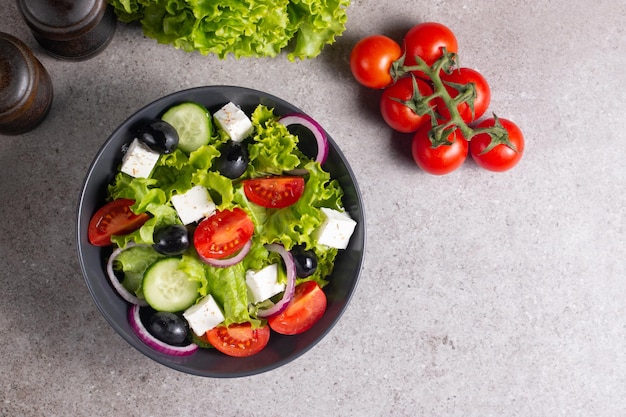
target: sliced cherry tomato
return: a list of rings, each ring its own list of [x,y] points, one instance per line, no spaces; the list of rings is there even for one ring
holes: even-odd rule
[[[381,95],[380,106],[381,115],[388,125],[394,130],[405,133],[415,132],[423,123],[431,123],[429,114],[419,115],[420,106],[427,108],[431,105],[425,102],[421,104],[420,100],[422,96],[428,96],[432,94],[432,89],[425,81],[411,77],[403,77],[394,84],[385,89]],[[417,93],[414,89],[414,81],[418,91]]]
[[[409,30],[404,38],[404,46],[405,60],[404,65],[408,66],[412,66],[416,65],[415,57],[419,56],[427,65],[432,66],[436,60],[441,57],[445,47],[446,52],[458,53],[458,45],[457,40],[454,34],[449,28],[442,24],[433,22],[424,22],[416,25]],[[415,75],[421,77],[426,76],[422,71],[414,71]]]
[[[447,139],[451,143],[450,145],[444,144],[433,148],[429,135],[430,126],[423,126],[415,133],[412,143],[412,154],[415,161],[420,168],[429,173],[435,175],[445,175],[459,168],[464,162],[467,157],[469,144],[457,129],[450,133]]]
[[[491,143],[491,138],[489,134],[485,133],[478,134],[471,139],[470,146],[470,152],[475,162],[480,166],[485,169],[496,172],[502,172],[513,168],[519,161],[524,153],[525,141],[522,133],[518,126],[509,120],[498,118],[499,124],[507,130],[510,143],[515,147],[515,150],[505,144],[501,143],[486,152],[485,151]],[[496,126],[496,118],[489,118],[479,124],[477,128]]]
[[[317,283],[313,281],[306,281],[296,286],[295,293],[285,310],[281,313],[268,319],[268,323],[271,329],[281,334],[292,335],[301,333],[311,328],[324,314],[327,304],[327,299],[325,293]]]
[[[270,328],[266,325],[253,329],[250,323],[240,323],[238,324],[232,324],[228,326],[218,326],[208,331],[202,339],[209,342],[211,345],[224,354],[235,357],[245,357],[253,355],[259,352],[268,344],[270,336]]]
[[[475,94],[473,98],[473,113],[469,102],[463,102],[456,106],[462,119],[467,123],[471,122],[480,118],[487,110],[489,106],[491,98],[490,88],[484,77],[478,72],[470,68],[462,67],[449,74],[441,72],[441,78],[446,86],[446,89],[453,98],[458,96],[459,90],[446,83],[452,83],[466,85],[473,83]],[[436,101],[437,110],[444,119],[449,120],[450,116],[449,110],[439,97]]]
[[[385,87],[393,83],[391,72],[392,63],[402,56],[402,50],[399,44],[389,37],[382,35],[371,35],[360,40],[353,48],[350,55],[350,67],[353,75],[359,83],[369,88],[380,89]]]
[[[295,176],[286,176],[282,177],[272,177],[249,179],[243,181],[244,192],[247,198],[252,202],[263,207],[270,208],[282,208],[287,207],[297,202],[304,192],[305,183],[304,178]]]
[[[231,211],[227,210],[217,211],[209,217],[201,221],[194,233],[194,246],[199,256],[212,259],[219,259],[227,257],[241,250],[242,248],[252,236],[254,231],[254,224],[246,212],[239,208],[235,208]]]
[[[136,202],[129,199],[117,199],[106,204],[97,211],[92,217],[88,226],[88,238],[90,243],[96,246],[107,246],[112,243],[110,239],[112,235],[124,235],[135,231],[141,227],[151,217],[146,213],[135,214],[130,208]]]

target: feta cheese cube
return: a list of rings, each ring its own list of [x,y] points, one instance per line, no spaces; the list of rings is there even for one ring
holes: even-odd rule
[[[256,303],[268,299],[273,296],[282,292],[285,290],[286,285],[277,282],[278,278],[278,268],[277,264],[272,264],[258,271],[248,270],[246,273],[246,282],[248,290],[248,295],[250,303]]]
[[[317,242],[320,244],[339,249],[346,249],[348,245],[350,238],[353,233],[357,223],[350,217],[348,213],[326,208],[321,208],[322,213],[324,214],[325,218],[321,225],[317,229],[316,234]]]
[[[241,142],[253,132],[253,126],[251,121],[241,109],[231,102],[229,102],[214,114],[214,119],[217,126],[226,132],[230,139],[236,142]]]
[[[171,201],[181,221],[186,225],[194,222],[209,216],[215,212],[216,206],[212,200],[207,189],[204,186],[196,185],[186,192],[182,194],[176,194],[171,197]]]
[[[187,321],[190,327],[196,335],[201,336],[205,334],[209,330],[215,327],[224,321],[224,316],[220,308],[217,304],[213,297],[209,294],[197,303],[183,312],[183,316]]]
[[[150,175],[160,156],[158,152],[154,151],[138,139],[136,137],[129,146],[122,160],[121,171],[131,176],[138,178],[148,178]]]

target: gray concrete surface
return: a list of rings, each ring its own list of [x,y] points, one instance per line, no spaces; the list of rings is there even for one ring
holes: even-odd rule
[[[626,136],[623,130],[626,83],[625,1],[488,1],[484,0],[420,2],[353,0],[345,34],[315,60],[290,63],[282,56],[275,59],[220,59],[185,53],[144,38],[138,27],[120,25],[108,50],[91,60],[77,63],[56,61],[39,49],[11,1],[2,7],[0,30],[16,35],[30,45],[52,75],[56,96],[49,118],[36,131],[17,137],[0,136],[0,415],[5,416],[523,416],[626,416],[626,193]],[[367,255],[357,292],[340,322],[321,343],[291,364],[258,376],[229,380],[203,379],[165,368],[135,351],[107,325],[90,297],[79,270],[74,240],[77,200],[85,172],[103,141],[129,114],[160,96],[189,87],[220,84],[238,85],[268,91],[297,105],[320,121],[343,149],[359,180],[366,206],[368,234]],[[422,173],[409,157],[406,136],[392,134],[379,117],[375,105],[379,93],[362,89],[352,78],[347,63],[352,45],[363,36],[380,32],[399,39],[407,28],[420,21],[438,21],[451,26],[458,36],[463,64],[480,70],[492,85],[492,111],[516,121],[526,134],[527,152],[519,166],[505,174],[489,174],[470,162],[450,176],[436,177]]]

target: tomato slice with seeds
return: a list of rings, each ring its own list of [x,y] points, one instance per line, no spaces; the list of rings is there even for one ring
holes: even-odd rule
[[[300,334],[309,329],[324,315],[327,305],[327,299],[325,293],[315,281],[306,281],[296,286],[295,293],[292,299],[285,310],[281,313],[268,319],[268,323],[271,329],[281,334],[290,335]]]
[[[130,207],[135,204],[135,201],[130,199],[117,199],[106,204],[98,210],[92,217],[88,226],[88,239],[90,243],[96,246],[107,246],[112,244],[111,239],[111,235],[124,235],[135,231],[141,227],[151,217],[146,213],[135,214]]]
[[[247,198],[252,202],[263,207],[270,208],[282,208],[287,207],[297,202],[304,192],[305,183],[304,178],[295,176],[283,176],[279,177],[270,177],[250,179],[243,181],[244,191]]]
[[[253,329],[250,323],[239,323],[226,326],[218,326],[208,331],[203,339],[207,341],[214,347],[221,352],[227,355],[237,357],[245,357],[253,355],[259,352],[266,346],[269,341],[270,335],[270,328],[266,325]]]
[[[228,257],[241,250],[252,236],[254,231],[254,223],[244,210],[236,207],[232,210],[219,210],[209,217],[201,221],[194,233],[194,246],[199,256],[211,259],[220,259]]]

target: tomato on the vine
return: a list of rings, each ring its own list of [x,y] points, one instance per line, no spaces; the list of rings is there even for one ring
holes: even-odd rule
[[[350,67],[353,75],[359,83],[369,88],[380,89],[392,84],[394,80],[391,73],[392,64],[402,56],[402,49],[398,43],[389,37],[382,35],[371,35],[360,40],[353,48],[350,55]]]
[[[445,83],[451,83],[465,85],[474,84],[475,96],[473,99],[473,112],[468,102],[463,102],[457,105],[457,109],[463,121],[469,123],[480,118],[487,110],[489,106],[491,98],[491,93],[490,88],[485,78],[477,71],[471,68],[461,67],[448,74],[443,71],[440,75],[441,79],[444,83],[446,89],[452,98],[459,96],[459,89]],[[451,113],[441,98],[437,98],[436,103],[438,112],[445,120],[449,120]]]
[[[430,126],[426,125],[420,128],[414,135],[412,143],[412,154],[415,161],[420,168],[429,173],[435,175],[445,175],[459,168],[464,162],[468,154],[468,142],[462,135],[459,129],[455,129],[448,135],[447,140],[451,144],[444,144],[434,147],[429,136]]]
[[[425,22],[413,26],[407,33],[404,38],[404,45],[403,45],[405,57],[404,66],[412,66],[416,65],[416,61],[415,57],[419,56],[427,65],[432,66],[436,60],[442,56],[443,51],[454,53],[458,53],[458,42],[453,32],[446,26],[442,24],[434,22]],[[416,76],[424,77],[426,75],[419,71],[414,71]]]
[[[234,324],[228,326],[220,325],[208,331],[201,339],[209,343],[219,351],[233,357],[247,357],[255,354],[259,352],[268,344],[270,336],[270,330],[269,326],[265,325],[253,329],[250,322]]]
[[[506,119],[498,118],[489,118],[480,123],[477,128],[491,127],[496,126],[496,121],[507,130],[510,143],[514,146],[515,150],[503,143],[500,143],[486,152],[492,140],[490,135],[486,133],[480,133],[474,136],[470,143],[470,153],[475,162],[481,167],[488,170],[496,172],[502,172],[513,168],[519,161],[524,153],[525,141],[522,132],[516,124]]]
[[[394,130],[405,133],[415,132],[422,124],[430,124],[430,117],[429,113],[420,115],[419,107],[429,107],[430,103],[421,103],[420,98],[432,95],[432,89],[425,81],[411,77],[403,77],[394,84],[386,88],[381,95],[380,104],[380,108],[381,114],[386,123]],[[417,86],[418,92],[413,89]]]

